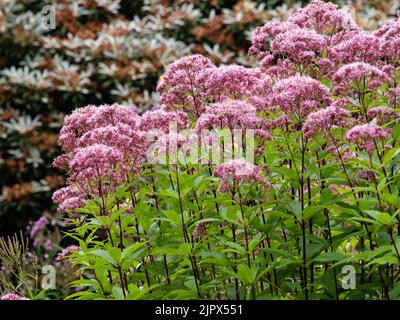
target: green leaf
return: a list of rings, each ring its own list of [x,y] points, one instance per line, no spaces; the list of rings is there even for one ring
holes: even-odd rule
[[[180,213],[174,210],[164,210],[163,213],[169,220],[175,224],[180,225],[182,224]]]
[[[91,254],[101,258],[107,262],[111,264],[115,265],[119,262],[115,260],[114,259],[110,254],[110,253],[102,249],[97,249],[89,252]]]
[[[392,290],[389,293],[390,299],[395,300],[396,300],[400,299],[400,281],[397,281],[394,285]]]
[[[192,249],[192,245],[189,243],[185,243],[179,246],[179,252],[184,255],[191,255]]]
[[[287,208],[290,212],[294,213],[296,217],[300,218],[302,215],[301,205],[299,201],[294,200],[290,200],[288,201],[287,202]]]
[[[95,290],[97,290],[99,288],[99,284],[96,280],[92,279],[81,279],[73,281],[69,284],[69,285],[73,287],[83,287],[83,286],[87,287],[91,287]]]
[[[113,287],[112,292],[112,296],[117,300],[123,300],[125,299],[124,296],[122,288],[118,287]]]
[[[104,300],[105,298],[102,294],[98,293],[91,292],[85,291],[82,291],[72,294],[65,299],[69,300],[74,298],[77,300]]]
[[[244,247],[234,242],[228,241],[222,241],[222,242],[225,246],[229,247],[235,251],[235,252],[244,254],[245,252],[245,251]]]
[[[394,256],[384,256],[371,260],[367,265],[367,266],[376,264],[381,265],[386,265],[387,263],[396,264],[398,263],[398,259]]]
[[[373,218],[380,223],[384,225],[389,225],[391,221],[391,216],[387,213],[374,210],[365,210],[365,212]]]
[[[327,206],[335,202],[335,198],[337,198],[330,189],[326,188],[322,190],[320,198],[321,203],[323,206]]]
[[[306,207],[303,211],[303,216],[305,219],[309,219],[313,217],[319,213],[321,213],[322,215],[324,208],[320,206],[313,206],[309,207]]]
[[[111,221],[114,221],[118,219],[121,215],[122,214],[126,211],[126,207],[122,207],[122,208],[115,210],[113,210],[111,217]]]
[[[241,264],[239,265],[238,266],[238,271],[239,279],[247,283],[248,284],[253,284],[256,280],[258,271],[258,267],[253,265],[250,269],[246,264]]]
[[[240,211],[240,210],[238,206],[233,206],[226,208],[227,207],[223,207],[221,211],[221,216],[227,221],[231,223],[236,224],[237,222]]]
[[[324,253],[314,258],[314,261],[324,263],[336,261],[340,261],[346,258],[346,256],[338,252],[327,252],[329,253]]]
[[[400,148],[394,148],[390,150],[386,153],[386,154],[383,159],[383,165],[386,166],[390,163],[391,160],[397,156],[400,152]]]
[[[262,235],[260,234],[258,234],[255,236],[250,240],[248,245],[249,249],[249,253],[252,253],[253,251],[261,241],[262,239]]]
[[[120,259],[120,263],[121,263],[126,259],[130,257],[130,255],[131,255],[139,249],[143,247],[146,243],[147,242],[141,242],[139,243],[135,243],[125,248],[122,252]]]
[[[126,187],[123,185],[119,187],[118,187],[115,194],[117,200],[119,201],[129,196],[129,192],[126,191]]]
[[[159,192],[158,191],[158,196],[161,198],[165,197],[169,198],[173,198],[177,200],[179,200],[179,196],[177,192],[175,190],[169,189],[164,189]]]
[[[399,197],[393,194],[387,193],[381,193],[380,197],[381,199],[389,204],[396,206],[398,202],[399,198]]]

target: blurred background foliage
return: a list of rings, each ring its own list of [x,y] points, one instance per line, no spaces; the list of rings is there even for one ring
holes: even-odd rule
[[[0,235],[10,234],[18,229],[22,229],[42,215],[53,216],[54,208],[50,198],[53,190],[64,184],[64,177],[52,167],[52,160],[59,152],[57,145],[58,132],[62,124],[63,116],[75,108],[90,104],[117,103],[135,105],[139,113],[152,107],[157,96],[155,89],[158,80],[166,65],[179,57],[192,53],[202,53],[218,64],[234,63],[251,66],[254,62],[247,54],[252,28],[271,20],[283,20],[301,5],[308,2],[273,0],[264,1],[226,0],[196,1],[162,0],[62,0],[55,1],[0,0]],[[399,1],[361,0],[355,1],[335,1],[350,11],[359,25],[368,30],[373,30],[395,15],[399,7]],[[42,8],[49,4],[55,6],[56,29],[47,30],[41,25]]]

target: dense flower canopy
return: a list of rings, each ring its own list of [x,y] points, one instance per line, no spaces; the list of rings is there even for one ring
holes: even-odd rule
[[[339,290],[336,269],[341,264],[354,263],[362,276],[373,289],[356,293],[366,298],[390,298],[394,293],[387,284],[396,281],[391,268],[400,264],[400,251],[397,247],[399,203],[397,199],[399,177],[398,162],[399,150],[398,74],[400,70],[394,53],[397,49],[397,19],[374,33],[359,28],[347,13],[334,4],[314,0],[291,16],[286,22],[270,22],[254,30],[252,44],[249,53],[256,56],[258,64],[252,68],[238,65],[219,65],[199,54],[182,57],[169,65],[157,88],[160,94],[157,106],[140,116],[134,108],[115,104],[79,108],[66,118],[59,142],[64,152],[53,164],[68,171],[67,186],[54,193],[53,198],[60,212],[66,212],[79,246],[69,247],[59,255],[59,260],[69,260],[89,271],[94,266],[93,278],[99,280],[75,296],[82,297],[92,294],[102,297],[115,296],[129,299],[138,292],[149,297],[163,297],[249,299],[266,298],[276,295],[299,299],[338,299],[356,296]],[[43,227],[44,219],[34,224],[33,233]]]

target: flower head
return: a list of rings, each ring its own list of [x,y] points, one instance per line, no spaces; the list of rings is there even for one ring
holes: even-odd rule
[[[392,120],[396,120],[398,121],[400,117],[400,114],[389,107],[382,106],[380,107],[376,107],[370,108],[367,112],[367,118],[372,119],[376,118],[379,125],[384,125],[387,121]]]
[[[80,247],[75,245],[72,245],[68,247],[62,250],[63,251],[59,253],[56,258],[57,261],[62,261],[67,259],[73,254],[80,251],[81,249]]]
[[[144,152],[146,138],[145,133],[124,123],[119,123],[115,125],[108,125],[101,127],[96,127],[86,133],[77,140],[77,147],[72,154],[74,154],[81,148],[88,147],[96,144],[100,144],[116,148],[124,154],[139,154]]]
[[[44,245],[44,249],[48,252],[52,250],[53,246],[53,244],[51,240],[49,239],[45,241]]]
[[[1,296],[0,295],[0,300],[29,300],[28,298],[24,297],[21,296],[13,293],[7,293],[9,294],[5,294]]]
[[[196,127],[197,133],[204,129],[219,128],[227,127],[231,130],[238,129],[254,129],[263,126],[264,122],[256,113],[256,108],[250,104],[246,102],[234,100],[227,100],[220,103],[215,103],[207,106],[205,111],[197,121]]]
[[[398,61],[400,52],[400,19],[399,15],[397,18],[389,21],[378,29],[375,33],[375,35],[383,40],[384,55],[392,61]]]
[[[243,160],[231,160],[227,162],[217,166],[214,172],[214,176],[218,177],[220,180],[220,184],[218,188],[221,192],[226,192],[230,190],[230,181],[234,182],[234,187],[237,187],[237,185],[240,181],[250,183],[256,183],[271,187],[271,185],[262,177],[261,170],[258,166],[247,162]]]
[[[87,147],[77,148],[74,156],[71,162],[71,169],[78,171],[82,171],[88,169],[95,169],[101,172],[111,168],[113,164],[114,165],[123,159],[123,155],[118,149],[102,144],[97,144],[97,143]]]
[[[271,44],[271,51],[276,55],[280,55],[287,56],[292,62],[302,64],[308,64],[311,59],[315,57],[326,48],[326,39],[322,36],[311,30],[302,28],[296,28],[280,34],[275,37]]]
[[[156,90],[162,93],[157,102],[167,110],[171,111],[180,110],[184,111],[195,116],[199,116],[204,108],[204,100],[206,99],[205,86],[205,81],[208,69],[216,68],[211,62],[211,61],[201,55],[194,55],[181,58],[168,66],[165,75]]]
[[[34,223],[30,231],[30,238],[33,239],[34,239],[37,234],[43,229],[48,222],[48,220],[47,216],[43,215]]]
[[[61,188],[53,193],[52,199],[58,206],[58,211],[63,212],[69,210],[77,209],[78,208],[83,207],[86,202],[83,191],[74,186],[70,186]]]
[[[361,31],[354,34],[338,44],[332,48],[329,55],[334,61],[346,64],[355,62],[359,62],[374,63],[380,61],[381,57],[383,56],[384,50],[383,44],[381,38],[371,33],[365,31]]]
[[[69,152],[75,148],[77,138],[82,135],[90,128],[89,123],[90,118],[96,110],[95,106],[90,105],[85,107],[74,110],[71,115],[65,117],[64,121],[64,125],[60,132],[60,136],[58,142],[61,147],[66,151]]]
[[[258,69],[251,69],[236,65],[232,65],[230,66],[225,66],[211,69],[208,77],[206,81],[207,94],[209,98],[211,98],[216,102],[221,102],[228,99],[239,100],[249,99],[251,100],[256,97],[265,100],[271,91],[271,79]]]
[[[270,44],[271,39],[273,39],[278,35],[299,27],[293,24],[284,22],[268,22],[263,26],[255,28],[252,34],[252,45],[249,50],[249,54],[258,55],[259,58],[266,58],[265,53],[267,53],[269,49],[268,45]]]
[[[388,131],[384,129],[377,125],[371,124],[364,124],[366,125],[361,125],[351,128],[348,132],[346,136],[346,140],[355,144],[362,150],[366,151],[368,154],[372,154],[374,150],[375,146],[375,140],[380,138],[385,139],[388,135]]]
[[[187,128],[188,124],[188,118],[185,112],[179,111],[168,111],[163,109],[159,109],[145,112],[140,118],[139,125],[139,129],[144,131],[148,131],[154,129],[162,130],[163,132],[168,133],[169,131],[169,126],[172,121],[179,129],[183,129]]]
[[[355,90],[359,90],[359,85],[365,78],[365,84],[366,88],[372,90],[376,89],[380,87],[382,83],[390,81],[384,72],[373,66],[367,63],[361,62],[356,62],[342,66],[335,74],[333,78],[335,84],[335,88],[336,92],[343,94],[348,94]]]
[[[89,131],[95,128],[110,126],[116,126],[119,124],[125,124],[133,128],[137,126],[138,117],[135,111],[130,107],[114,104],[112,105],[102,105],[98,107],[90,106],[79,108],[73,111],[71,115],[67,116],[64,121],[64,125],[60,133],[59,142],[60,146],[67,152],[70,152],[78,147],[78,142],[79,138]]]
[[[376,179],[376,175],[374,171],[368,170],[362,170],[358,171],[356,176],[357,178],[369,181],[374,181]]]
[[[314,136],[318,132],[323,132],[325,135],[329,129],[330,130],[336,127],[344,127],[348,126],[350,121],[351,115],[349,111],[345,109],[335,106],[330,106],[325,109],[320,110],[312,113],[308,115],[307,120],[302,129],[304,136],[308,138]]]
[[[193,240],[196,242],[198,242],[201,236],[203,236],[207,235],[207,231],[204,223],[197,223],[195,227],[193,233]]]
[[[299,76],[295,76],[286,79],[280,80],[273,89],[273,102],[287,115],[291,115],[295,114],[296,116],[301,118],[307,115],[311,112],[315,110],[323,107],[331,102],[331,100],[328,89],[316,80],[309,77]]]
[[[337,5],[329,2],[325,2],[321,0],[312,0],[308,5],[298,10],[289,17],[288,22],[295,24],[303,28],[313,28],[320,33],[330,34],[339,32],[348,29],[354,29],[358,28],[349,15],[343,10],[339,9]]]

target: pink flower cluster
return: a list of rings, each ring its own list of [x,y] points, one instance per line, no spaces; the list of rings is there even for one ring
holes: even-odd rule
[[[382,42],[380,38],[372,33],[364,31],[359,31],[361,32],[356,32],[345,38],[346,39],[338,44],[332,48],[329,54],[330,58],[337,62],[346,64],[354,62],[376,63],[380,61],[380,60],[383,55],[384,50]]]
[[[302,129],[305,137],[309,138],[315,135],[319,132],[321,132],[326,135],[331,134],[330,130],[337,127],[346,127],[350,124],[351,115],[349,111],[343,108],[336,106],[330,106],[325,109],[320,110],[312,113],[308,115],[307,120],[304,125]]]
[[[71,210],[81,207],[88,195],[105,195],[109,192],[113,191],[116,186],[125,181],[126,175],[137,173],[142,162],[147,148],[146,133],[139,128],[140,118],[132,108],[113,104],[115,105],[103,105],[98,107],[90,106],[77,109],[65,119],[65,123],[60,135],[59,142],[65,153],[54,161],[55,166],[69,171],[68,187],[61,189],[54,193],[53,200],[58,203],[60,211]]]
[[[164,133],[168,133],[170,128],[169,127],[171,123],[175,126],[176,125],[178,129],[186,129],[188,125],[188,118],[187,114],[181,111],[173,112],[167,111],[163,109],[154,110],[145,112],[140,118],[139,125],[139,129],[145,131],[149,131],[155,129],[163,131]]]
[[[196,130],[199,132],[204,129],[211,129],[215,127],[220,128],[228,127],[230,130],[239,129],[254,129],[262,127],[264,124],[264,120],[256,115],[256,108],[252,105],[246,102],[235,100],[227,100],[220,103],[215,103],[208,106],[203,114],[199,118],[196,124]]]
[[[279,106],[284,113],[289,116],[295,115],[298,120],[303,118],[313,111],[324,107],[331,102],[330,94],[328,89],[318,81],[308,76],[296,76],[280,80],[273,88],[273,96],[272,100],[275,105]]]
[[[357,178],[369,181],[374,181],[376,179],[376,175],[373,171],[369,170],[360,170],[357,174],[356,176]]]
[[[384,59],[395,60],[400,49],[399,24],[398,19],[389,22],[374,33],[364,31],[357,26],[349,15],[336,5],[319,0],[313,0],[310,4],[298,10],[285,22],[269,22],[265,25],[254,30],[252,40],[252,45],[248,53],[256,55],[262,67],[266,69],[266,73],[273,77],[283,78],[292,76],[297,72],[303,75],[306,73],[311,74],[318,80],[327,75],[332,75],[344,64],[350,64],[358,62],[368,63],[383,70],[387,73],[391,67],[384,63]]]
[[[272,186],[262,177],[261,169],[256,165],[247,162],[243,160],[231,160],[218,166],[217,167],[214,172],[214,176],[218,177],[220,179],[220,183],[218,189],[223,192],[234,191],[237,187],[239,182],[253,183],[260,184],[270,187]],[[233,187],[230,186],[230,182],[233,182]]]
[[[257,55],[260,60],[264,59],[268,57],[268,52],[271,41],[275,37],[280,34],[290,30],[296,27],[295,25],[288,23],[274,22],[270,22],[262,26],[257,28],[253,31],[252,38],[252,45],[249,50],[249,54],[253,54]]]
[[[377,124],[382,125],[387,122],[393,120],[397,121],[398,122],[400,118],[400,114],[392,109],[391,107],[386,107],[382,106],[380,107],[376,107],[370,108],[367,112],[367,121],[376,118],[377,120]]]
[[[271,92],[272,80],[267,74],[258,69],[251,69],[236,65],[216,67],[207,59],[199,55],[195,55],[179,59],[168,67],[165,75],[160,82],[158,88],[161,93],[158,103],[166,111],[173,111],[178,110],[186,112],[190,116],[197,118],[204,112],[209,102],[222,102],[225,100],[245,100],[251,102],[259,109],[264,109],[267,105],[268,98]]]
[[[207,96],[208,100],[216,102],[222,102],[225,100],[245,100],[254,104],[259,109],[265,108],[267,103],[268,98],[271,92],[272,84],[272,79],[259,69],[253,69],[235,65],[225,66],[210,69],[207,75],[205,82]]]
[[[54,192],[52,199],[58,206],[58,211],[62,212],[79,208],[83,206],[86,202],[86,198],[84,193],[82,189],[77,186],[66,186],[68,187],[61,188]]]
[[[334,4],[320,0],[312,0],[308,5],[295,12],[288,20],[288,22],[295,24],[303,28],[314,28],[319,33],[330,34],[339,32],[343,30],[349,30],[358,29],[357,25],[353,21],[351,17],[343,10],[338,8],[338,6]]]
[[[77,252],[81,251],[81,249],[80,247],[75,245],[70,245],[72,246],[67,247],[64,249],[57,255],[56,260],[58,261],[62,261],[66,259],[68,259],[68,257]]]
[[[215,65],[208,59],[200,55],[189,56],[184,57],[169,65],[164,76],[158,86],[157,91],[161,92],[161,95],[157,102],[169,111],[181,110],[198,117],[204,109],[204,102],[206,98],[205,82],[206,76],[209,70],[215,68]]]
[[[113,105],[102,105],[98,107],[90,105],[85,107],[74,110],[71,115],[67,116],[64,120],[64,125],[60,133],[59,142],[64,151],[69,152],[73,151],[77,147],[83,147],[79,140],[86,133],[96,128],[111,126],[116,126],[119,124],[125,124],[133,128],[136,127],[138,119],[135,111],[131,108],[115,104]]]
[[[312,30],[301,28],[294,28],[282,33],[278,34],[271,43],[271,52],[278,57],[279,55],[287,57],[293,62],[299,64],[308,64],[311,60],[313,58],[320,54],[326,47],[326,38]]]
[[[288,22],[269,22],[264,26],[256,28],[253,34],[251,47],[248,53],[257,55],[261,66],[270,69],[266,72],[271,75],[285,77],[292,76],[291,71],[297,70],[301,72],[313,70],[313,62],[320,67],[320,76],[337,67],[330,60],[325,58],[327,52],[329,53],[332,47],[342,42],[350,34],[356,33],[361,31],[346,12],[340,9],[336,5],[319,0],[313,0],[310,4],[299,10],[289,17]]]
[[[346,136],[346,140],[355,144],[362,150],[366,151],[368,154],[372,154],[375,148],[376,140],[381,139],[385,139],[388,135],[388,131],[377,125],[371,124],[364,124],[366,125],[361,125],[351,128],[348,132]]]
[[[8,301],[19,300],[29,300],[28,298],[24,297],[21,296],[13,293],[7,293],[9,294],[5,294],[1,296],[0,295],[0,300],[5,300],[3,301],[10,300]]]
[[[195,227],[193,233],[193,239],[195,242],[199,241],[200,237],[202,236],[206,236],[207,234],[207,232],[206,227],[204,223],[197,223]]]
[[[34,239],[37,234],[45,227],[48,222],[48,220],[47,216],[43,215],[33,224],[30,230],[30,238],[33,239]]]
[[[347,64],[340,68],[335,74],[333,78],[335,85],[335,91],[341,94],[347,95],[360,90],[359,86],[365,82],[365,89],[374,90],[379,88],[383,84],[381,83],[389,82],[389,79],[387,75],[376,67],[367,63],[361,62],[355,62],[353,63]]]
[[[374,34],[381,39],[383,43],[382,46],[384,49],[384,56],[394,63],[398,62],[400,50],[400,14],[398,11],[398,15],[397,19],[389,21],[379,29]]]

